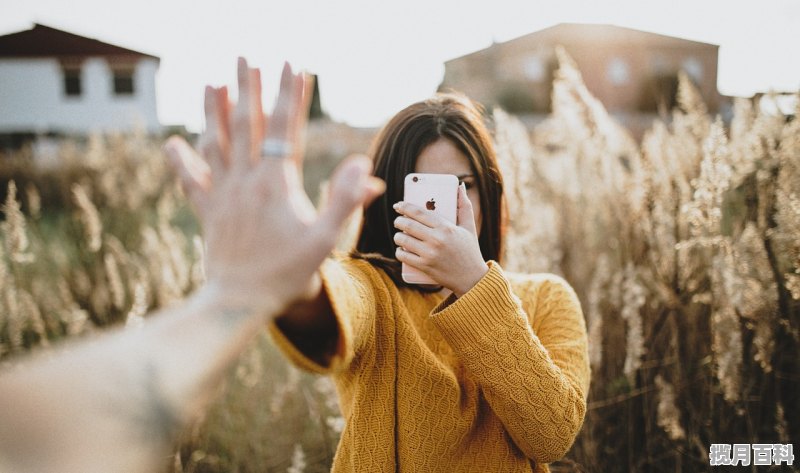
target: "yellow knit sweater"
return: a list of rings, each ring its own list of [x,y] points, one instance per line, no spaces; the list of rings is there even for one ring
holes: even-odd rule
[[[269,329],[279,348],[300,368],[333,376],[346,423],[333,465],[333,472],[549,472],[546,464],[562,457],[570,448],[583,423],[590,378],[585,324],[578,299],[569,285],[557,276],[505,274],[496,262],[489,262],[489,272],[468,292],[459,298],[420,293],[412,289],[398,288],[384,272],[361,260],[339,257],[325,261],[321,269],[323,284],[332,305],[339,327],[337,350],[329,366],[321,366],[299,351],[273,322]]]

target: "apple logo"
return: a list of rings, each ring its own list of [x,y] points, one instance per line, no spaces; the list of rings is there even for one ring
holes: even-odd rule
[[[427,210],[431,210],[431,211],[435,210],[435,202],[434,198],[431,198],[430,201],[428,201],[426,202],[426,206]]]

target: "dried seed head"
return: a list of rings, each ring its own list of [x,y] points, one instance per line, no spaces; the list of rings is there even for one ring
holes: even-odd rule
[[[91,252],[95,252],[100,249],[102,242],[102,225],[98,211],[94,204],[91,200],[85,187],[79,184],[73,184],[72,189],[73,197],[79,209],[80,219],[84,229],[87,246]]]
[[[671,383],[667,382],[660,374],[655,377],[655,382],[658,392],[657,419],[658,424],[667,434],[671,440],[676,441],[685,439],[686,435],[680,421],[680,412],[676,405],[674,389]]]
[[[5,249],[11,260],[17,263],[29,263],[33,261],[33,254],[28,252],[29,246],[29,241],[26,228],[26,220],[21,211],[20,205],[16,198],[17,190],[16,185],[14,181],[10,181],[8,185],[8,191],[5,203],[3,209],[5,216],[5,220],[2,225],[2,231],[4,235]]]

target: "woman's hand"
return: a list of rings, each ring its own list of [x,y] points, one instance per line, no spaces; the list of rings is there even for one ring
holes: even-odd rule
[[[310,78],[304,74],[294,74],[288,64],[284,66],[276,108],[270,117],[264,117],[261,107],[261,83],[259,70],[250,67],[240,58],[238,68],[239,100],[232,109],[225,88],[207,88],[205,100],[206,129],[199,142],[200,157],[182,138],[172,137],[165,147],[202,224],[206,247],[206,266],[209,286],[217,287],[232,301],[276,313],[294,301],[315,296],[321,286],[316,270],[334,246],[343,224],[351,213],[367,203],[383,191],[382,182],[369,177],[371,162],[363,156],[349,158],[339,166],[331,180],[329,203],[318,215],[301,185],[302,143],[311,91]],[[270,156],[262,156],[262,141]]]
[[[437,215],[418,206],[402,201],[395,204],[394,209],[402,215],[395,219],[394,226],[402,232],[395,233],[394,242],[398,245],[396,256],[398,260],[420,270],[459,297],[468,291],[487,273],[489,268],[482,256],[478,241],[472,206],[463,184],[458,189],[458,199],[457,224],[452,223]]]

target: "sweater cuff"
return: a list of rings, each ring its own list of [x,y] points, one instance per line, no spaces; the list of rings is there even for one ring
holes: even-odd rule
[[[468,348],[478,343],[495,340],[499,328],[508,324],[510,315],[519,316],[520,302],[511,290],[502,270],[496,261],[488,261],[489,270],[476,285],[460,297],[450,296],[432,310],[431,317],[442,335],[454,346],[463,345]]]
[[[277,325],[274,319],[268,326],[268,330],[276,345],[291,362],[301,369],[320,374],[330,374],[341,370],[349,361],[352,356],[352,335],[349,324],[341,318],[348,314],[347,297],[352,290],[346,287],[343,282],[348,277],[345,271],[332,260],[328,259],[323,262],[319,270],[322,281],[322,289],[326,294],[333,310],[336,323],[337,340],[335,345],[335,349],[328,359],[327,364],[321,364],[306,354],[291,341]]]

